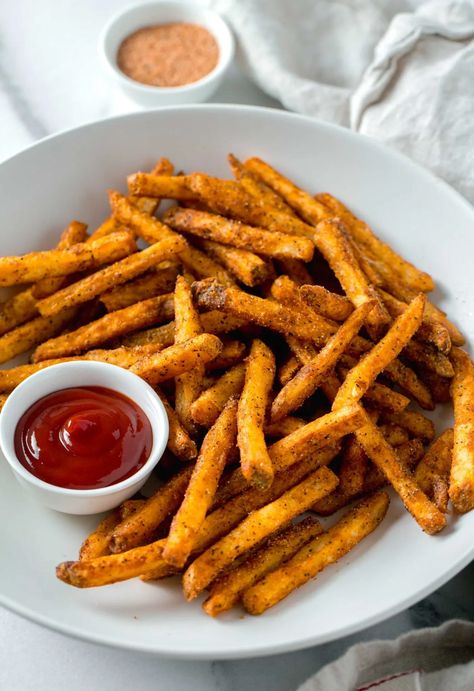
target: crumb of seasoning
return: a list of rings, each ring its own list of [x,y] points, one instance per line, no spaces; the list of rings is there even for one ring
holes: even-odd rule
[[[148,85],[166,87],[176,87],[194,82],[204,77],[216,67],[219,55],[219,48],[213,35],[203,27],[196,24],[180,22],[145,27],[129,35],[120,45],[117,56],[118,67],[130,78],[138,82]]]

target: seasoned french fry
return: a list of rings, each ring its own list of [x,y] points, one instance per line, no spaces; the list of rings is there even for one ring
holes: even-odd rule
[[[328,566],[336,562],[376,529],[383,519],[388,509],[389,498],[386,492],[381,491],[363,500],[325,533],[317,537],[299,550],[291,559],[243,593],[243,605],[249,613],[256,615],[275,605]]]
[[[290,333],[300,338],[314,341],[319,344],[323,344],[334,330],[316,318],[310,323],[296,310],[276,303],[269,300],[257,297],[236,289],[222,286],[215,281],[201,281],[193,284],[192,289],[199,306],[208,309],[217,309],[231,314],[237,317],[275,330],[285,334]]]
[[[178,273],[178,265],[170,262],[166,262],[167,266],[146,272],[144,275],[117,287],[105,292],[100,296],[100,300],[104,305],[108,312],[119,310],[146,299],[170,292],[174,289],[175,284]]]
[[[301,286],[304,284],[312,283],[313,281],[311,274],[310,274],[306,265],[302,260],[287,258],[276,260],[276,265],[280,272],[288,276],[297,286]]]
[[[187,200],[192,200],[196,198],[196,194],[190,189],[189,180],[189,176],[181,175],[174,176],[166,175],[158,175],[140,172],[128,176],[127,181],[130,195],[152,197],[162,199]]]
[[[398,413],[383,413],[383,420],[386,422],[398,425],[406,429],[411,435],[428,442],[432,441],[435,436],[435,430],[433,422],[422,414],[415,411],[407,410]]]
[[[196,248],[189,244],[186,250],[180,254],[180,258],[185,267],[193,274],[201,278],[214,278],[224,285],[229,286],[234,286],[235,282],[230,273],[220,264]]]
[[[318,199],[331,209],[333,213],[341,218],[347,223],[354,238],[361,246],[366,248],[376,259],[392,268],[399,276],[398,280],[406,284],[416,291],[428,292],[434,289],[433,279],[425,272],[419,270],[409,262],[404,259],[389,246],[378,238],[366,224],[355,216],[338,200],[330,194],[318,195]]]
[[[201,334],[182,343],[171,346],[134,364],[130,370],[153,385],[177,376],[211,360],[218,355],[222,348],[222,343],[216,336],[209,334]]]
[[[324,531],[321,525],[314,517],[308,516],[300,522],[287,528],[269,539],[265,544],[243,562],[213,583],[208,597],[203,605],[204,611],[211,616],[216,616],[228,610],[238,602],[241,593],[295,554],[303,545]]]
[[[9,394],[0,394],[0,411],[1,411],[7,400]]]
[[[301,364],[295,354],[290,354],[284,362],[280,366],[278,369],[277,378],[282,386],[284,386],[297,374],[301,367]]]
[[[367,279],[361,270],[346,235],[346,228],[337,220],[322,221],[317,227],[314,241],[317,247],[328,263],[338,279],[344,291],[355,307],[365,302],[375,300],[376,304],[367,317],[367,327],[372,336],[376,338],[383,333],[390,321],[389,315],[377,293],[373,285],[369,283]]]
[[[46,338],[53,337],[65,327],[74,317],[76,313],[74,308],[50,317],[38,317],[8,332],[0,337],[0,363],[5,362],[31,349]]]
[[[428,498],[418,486],[411,475],[405,470],[395,454],[392,448],[385,440],[382,434],[366,415],[366,423],[355,432],[357,439],[373,463],[383,471],[392,486],[399,495],[408,510],[413,516],[423,530],[429,534],[434,534],[443,529],[446,524],[446,519],[444,515]]]
[[[301,296],[298,285],[287,276],[281,275],[272,282],[271,289],[271,295],[282,304],[297,310],[307,321],[317,323],[321,329],[334,334],[339,327],[338,323],[321,316],[305,303]]]
[[[146,501],[145,499],[132,499],[124,501],[118,508],[120,512],[120,520],[122,521],[134,514],[137,511],[143,507]]]
[[[79,555],[79,560],[84,561],[109,554],[109,540],[111,532],[120,521],[120,507],[118,507],[103,518],[100,522],[97,527],[83,542],[80,548]]]
[[[111,533],[109,541],[109,550],[114,553],[122,553],[144,544],[153,537],[154,533],[164,520],[175,512],[182,501],[192,473],[193,467],[186,467],[173,477],[153,495],[149,498],[139,510],[119,523]]]
[[[368,461],[367,456],[355,437],[351,435],[345,442],[341,455],[341,463],[338,475],[339,479],[339,485],[334,492],[339,492],[351,496],[356,496],[363,491],[365,476],[367,471]],[[330,495],[325,499],[329,499]]]
[[[32,319],[38,315],[37,305],[37,301],[33,294],[32,288],[26,288],[10,298],[0,306],[0,336]]]
[[[337,321],[343,321],[347,319],[354,309],[352,302],[348,298],[326,290],[323,286],[315,285],[302,285],[300,289],[301,295],[304,301],[322,315],[330,319]]]
[[[169,434],[167,444],[168,449],[178,458],[183,461],[191,460],[197,456],[197,447],[195,442],[193,441],[184,427],[175,411],[162,391],[156,388],[156,391],[160,397],[167,413],[169,425]]]
[[[405,358],[418,365],[422,368],[435,373],[441,377],[450,378],[454,377],[454,370],[451,362],[448,357],[432,346],[428,343],[421,343],[415,340],[411,340],[405,347],[402,354]]]
[[[282,198],[260,180],[237,159],[233,154],[229,154],[228,159],[232,172],[236,178],[247,192],[269,210],[277,209],[294,217],[294,211],[284,202]]]
[[[183,276],[179,276],[176,281],[175,294],[175,344],[181,344],[202,333],[199,316],[194,306],[189,285]],[[204,372],[204,364],[198,364],[195,368],[180,375],[176,378],[175,401],[175,407],[177,415],[186,429],[191,435],[196,433],[196,428],[191,415],[190,407],[202,391]]]
[[[242,390],[244,384],[246,367],[244,363],[239,363],[230,369],[221,376],[214,385],[203,392],[193,403],[190,410],[192,418],[195,422],[206,427],[213,425],[229,399],[233,396],[238,396]]]
[[[192,234],[205,239],[222,243],[275,258],[285,257],[310,261],[314,251],[314,245],[310,239],[279,232],[266,230],[246,225],[238,221],[234,221],[218,215],[192,209],[173,207],[165,213],[164,218],[165,222],[176,230]]]
[[[242,360],[246,350],[246,346],[243,342],[236,340],[230,339],[223,341],[223,348],[218,357],[217,357],[207,365],[207,370],[218,370],[231,368]]]
[[[451,387],[454,411],[454,444],[449,489],[449,496],[456,511],[460,513],[464,513],[474,508],[474,365],[467,353],[455,347],[451,354],[455,372]]]
[[[323,467],[310,474],[307,478],[284,494],[278,499],[253,513],[241,522],[237,527],[202,554],[188,567],[183,576],[183,588],[185,596],[188,600],[192,600],[229,565],[239,556],[250,549],[273,532],[281,527],[291,519],[307,510],[314,502],[326,495],[337,486],[337,477],[327,468]]]
[[[301,406],[306,399],[314,393],[325,373],[333,369],[336,363],[364,323],[365,319],[375,303],[367,302],[361,304],[348,318],[311,362],[303,366],[291,381],[282,388],[272,403],[271,412],[271,421],[276,422]]]
[[[136,249],[131,233],[124,231],[115,234],[113,246],[110,242],[108,237],[90,244],[80,243],[66,249],[34,252],[21,256],[4,257],[0,258],[0,286],[10,286],[22,283],[36,282],[47,277],[63,276],[93,268],[102,263],[107,263],[125,257]],[[105,243],[107,244],[107,252],[102,251]]]
[[[171,258],[184,249],[186,245],[184,239],[178,237],[174,238],[167,238],[150,246],[142,251],[133,254],[64,288],[51,296],[38,301],[38,309],[43,316],[49,316],[57,313],[63,309],[81,304],[92,299],[116,285],[121,284],[136,277],[160,262]]]
[[[272,273],[272,268],[270,264],[254,253],[244,249],[241,249],[210,240],[202,240],[200,244],[205,251],[223,266],[240,281],[246,285],[252,287],[260,284],[269,279]]]
[[[407,309],[394,323],[384,338],[373,347],[348,374],[339,391],[333,405],[335,409],[351,401],[356,402],[365,394],[375,379],[400,352],[416,331],[422,319],[425,299],[423,293],[416,297]]]
[[[266,488],[271,485],[274,473],[273,466],[266,446],[264,434],[264,421],[270,392],[272,387],[275,374],[275,359],[271,350],[260,339],[255,339],[252,343],[250,353],[247,359],[245,381],[238,405],[238,445],[240,452],[240,462],[243,475],[252,484]]]
[[[391,423],[380,424],[379,427],[381,432],[386,440],[391,446],[396,447],[409,441],[408,431],[404,428],[398,425]]]
[[[363,399],[374,407],[383,409],[384,411],[396,413],[405,410],[410,402],[409,398],[376,381],[375,381],[366,392]],[[358,363],[351,358],[345,355],[342,356],[336,369],[338,374],[345,381],[349,373]]]
[[[203,442],[182,503],[173,519],[170,530],[163,553],[163,558],[174,567],[183,567],[194,546],[196,538],[214,498],[218,483],[228,459],[235,445],[237,430],[237,403],[236,399],[230,399],[214,424],[208,432]]]
[[[451,427],[442,433],[432,444],[417,466],[415,472],[415,480],[428,497],[431,498],[441,511],[446,513],[448,497],[449,479],[453,454],[454,433]]]
[[[34,362],[71,355],[83,352],[125,334],[161,321],[167,321],[174,313],[174,303],[172,294],[168,294],[143,301],[104,316],[71,332],[46,341],[36,349],[32,358]],[[41,318],[50,321],[62,315],[56,315],[52,318]]]
[[[276,423],[269,423],[264,426],[265,436],[283,438],[307,425],[306,421],[301,418],[293,416],[288,416]]]

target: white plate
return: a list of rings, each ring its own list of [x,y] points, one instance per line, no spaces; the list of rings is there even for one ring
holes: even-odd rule
[[[227,175],[226,156],[230,150],[240,157],[260,155],[311,191],[330,191],[341,197],[406,256],[434,275],[439,287],[436,297],[472,342],[474,334],[472,260],[474,249],[474,212],[470,206],[450,188],[404,158],[364,137],[306,118],[271,110],[233,106],[194,106],[135,114],[99,122],[47,139],[0,166],[0,207],[2,211],[1,254],[19,253],[50,246],[61,228],[74,217],[95,226],[108,213],[105,188],[123,188],[126,173],[151,168],[158,156],[168,155],[180,170],[202,170],[221,175]],[[80,590],[69,587],[55,579],[54,568],[59,561],[74,558],[85,534],[95,525],[97,519],[64,516],[34,505],[16,482],[5,463],[0,466],[0,555],[0,601],[21,614],[59,631],[101,643],[182,658],[229,658],[278,653],[328,641],[371,625],[409,606],[444,583],[470,561],[473,554],[474,513],[453,521],[439,537],[426,537],[396,499],[392,503],[389,514],[378,530],[343,560],[261,617],[244,616],[238,609],[213,621],[201,611],[199,602],[185,604],[177,583],[145,584],[138,580],[98,589]]]

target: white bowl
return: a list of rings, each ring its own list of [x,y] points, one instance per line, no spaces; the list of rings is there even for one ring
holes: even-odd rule
[[[203,102],[209,98],[219,86],[234,54],[234,41],[232,33],[222,18],[214,11],[200,7],[194,2],[151,2],[130,6],[116,14],[108,23],[102,33],[99,45],[100,56],[108,76],[118,84],[127,96],[139,104],[148,108],[167,105]],[[120,45],[125,38],[139,29],[147,26],[173,22],[188,22],[198,24],[207,29],[216,39],[219,49],[218,63],[214,69],[202,78],[192,83],[175,87],[161,87],[142,84],[130,78],[119,69],[117,62],[117,54]]]
[[[57,511],[72,514],[95,514],[111,509],[135,494],[147,480],[163,454],[168,438],[168,418],[161,400],[152,388],[142,379],[129,371],[111,364],[92,361],[78,361],[59,364],[39,371],[22,382],[9,396],[0,416],[0,442],[3,453],[20,484],[30,492],[38,500],[46,506]],[[18,421],[26,410],[41,398],[51,393],[64,389],[79,386],[100,386],[114,390],[127,396],[139,406],[150,421],[153,437],[152,448],[145,464],[129,478],[110,486],[96,489],[69,489],[50,484],[34,476],[20,462],[15,452],[14,437]]]

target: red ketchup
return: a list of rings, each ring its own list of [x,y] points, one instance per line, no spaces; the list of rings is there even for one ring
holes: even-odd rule
[[[106,487],[117,483],[133,475],[144,465],[150,455],[153,437],[150,422],[141,408],[121,393],[102,387],[89,386],[59,390],[36,401],[21,417],[15,431],[15,452],[22,465],[36,477],[51,484],[70,489],[93,489]]]

